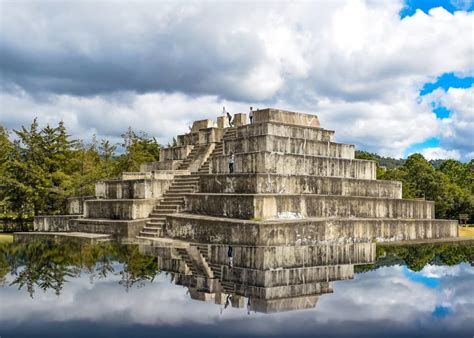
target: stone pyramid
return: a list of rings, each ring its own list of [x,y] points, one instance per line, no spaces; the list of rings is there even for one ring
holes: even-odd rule
[[[453,221],[434,220],[434,203],[430,201],[401,199],[401,182],[376,180],[376,165],[374,161],[354,159],[354,145],[334,143],[334,131],[321,128],[318,117],[314,115],[271,109],[263,109],[255,112],[252,124],[248,124],[245,114],[236,114],[234,127],[227,127],[225,117],[218,118],[217,124],[210,120],[196,121],[190,133],[178,136],[178,146],[164,149],[160,162],[144,165],[143,171],[173,170],[177,175],[178,184],[173,184],[151,216],[161,216],[155,224],[158,231],[143,231],[142,235],[152,237],[161,236],[196,241],[208,242],[212,239],[222,242],[254,244],[313,243],[332,240],[357,241],[378,241],[452,237],[457,235],[457,223]],[[235,159],[235,171],[229,174],[228,159],[232,152]],[[182,204],[177,204],[179,197]]]

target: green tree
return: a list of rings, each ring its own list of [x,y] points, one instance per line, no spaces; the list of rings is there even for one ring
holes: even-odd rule
[[[145,132],[136,133],[130,128],[122,135],[123,141],[122,145],[125,151],[118,159],[118,164],[116,174],[128,171],[139,171],[140,164],[147,162],[153,162],[159,160],[161,146],[154,137],[149,137]]]

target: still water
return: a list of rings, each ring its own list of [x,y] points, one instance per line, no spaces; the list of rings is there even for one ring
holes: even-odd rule
[[[199,274],[198,268],[183,270],[184,263],[176,259],[169,249],[154,249],[114,243],[88,244],[73,242],[41,242],[0,246],[0,337],[9,337],[218,337],[355,336],[383,336],[472,337],[474,333],[474,246],[455,244],[438,246],[428,245],[412,247],[377,247],[374,261],[368,264],[346,265],[348,269],[328,277],[329,283],[317,283],[317,289],[299,288],[295,286],[261,287],[273,282],[251,277],[258,270],[241,268],[237,255],[233,267],[222,267],[223,276],[236,275],[247,282],[221,294],[213,292],[212,281],[191,277]],[[270,273],[283,274],[286,269],[273,266]],[[217,249],[209,247],[209,258],[213,253],[216,258]],[[310,270],[313,275],[322,271]]]

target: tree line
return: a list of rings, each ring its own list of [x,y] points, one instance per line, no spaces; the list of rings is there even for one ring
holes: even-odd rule
[[[407,159],[400,162],[399,166],[387,167],[382,165],[384,158],[377,155],[362,151],[356,151],[356,158],[374,160],[377,162],[377,179],[384,180],[402,181],[403,187],[402,192],[403,198],[412,199],[423,199],[435,201],[435,210],[436,218],[445,219],[458,219],[460,214],[468,214],[470,224],[474,223],[474,158],[466,163],[454,160],[444,160],[428,161],[420,154],[412,154]],[[395,161],[387,161],[393,164]]]
[[[30,126],[11,131],[0,125],[0,214],[7,215],[17,218],[30,218],[37,215],[54,214],[60,214],[65,212],[65,202],[67,197],[94,195],[94,183],[101,179],[119,177],[122,171],[138,171],[141,163],[157,161],[159,157],[161,146],[156,139],[143,132],[135,132],[130,128],[122,134],[122,140],[121,144],[114,144],[107,139],[97,140],[95,136],[87,143],[81,140],[74,139],[69,135],[63,122],[59,122],[56,126],[47,125],[41,128],[36,118]]]
[[[59,122],[56,126],[47,125],[41,128],[36,118],[30,126],[11,131],[0,125],[0,214],[9,214],[19,218],[50,214],[60,214],[65,212],[65,201],[68,197],[93,195],[95,182],[102,179],[119,177],[123,171],[138,171],[141,163],[157,161],[162,147],[155,138],[143,132],[135,132],[130,128],[122,134],[122,142],[117,145],[106,139],[98,140],[94,137],[88,142],[74,139],[69,135],[63,122]],[[457,219],[463,213],[470,215],[470,222],[474,223],[474,159],[467,163],[451,160],[429,162],[420,154],[411,155],[405,160],[397,160],[357,150],[355,158],[375,160],[377,164],[377,179],[394,180],[403,182],[403,198],[422,198],[435,201],[437,218]]]

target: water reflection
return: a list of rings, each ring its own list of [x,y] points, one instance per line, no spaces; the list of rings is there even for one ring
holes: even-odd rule
[[[473,328],[471,319],[474,301],[472,291],[474,246],[460,245],[376,248],[370,243],[285,247],[263,247],[233,246],[233,267],[228,266],[228,245],[193,245],[177,247],[158,247],[104,243],[95,245],[73,242],[46,242],[42,241],[1,247],[0,274],[4,287],[0,289],[0,335],[4,332],[17,333],[31,325],[38,325],[42,328],[67,323],[76,325],[78,320],[110,329],[119,325],[130,329],[119,336],[141,336],[131,328],[138,324],[150,327],[173,325],[172,336],[190,326],[204,334],[227,336],[226,331],[238,335],[311,335],[316,330],[337,335],[346,335],[355,329],[374,334],[390,329],[394,332],[415,334],[422,326],[426,335],[468,332]],[[274,314],[259,316],[259,312]]]
[[[169,275],[172,283],[187,287],[190,299],[213,302],[224,307],[244,308],[248,311],[267,313],[303,309],[315,307],[320,295],[333,292],[330,282],[354,278],[354,271],[359,273],[378,269],[385,266],[406,265],[411,271],[419,271],[428,264],[453,266],[465,262],[474,263],[474,246],[457,244],[380,247],[376,248],[374,243],[342,243],[308,246],[279,246],[275,247],[231,246],[233,265],[229,264],[229,245],[184,243],[179,246],[122,245],[115,242],[105,242],[94,245],[72,240],[56,241],[36,241],[0,246],[0,283],[26,290],[32,298],[36,289],[53,290],[59,297],[66,281],[86,274],[91,284],[112,274],[120,277],[118,283],[127,291],[133,287],[142,287],[148,282],[152,282],[161,269]]]
[[[94,245],[72,240],[65,240],[61,241],[36,241],[0,246],[0,281],[2,285],[16,286],[20,289],[25,289],[33,298],[36,288],[44,291],[53,290],[59,297],[65,282],[73,278],[77,278],[84,274],[88,275],[91,283],[98,279],[106,278],[110,274],[117,274],[121,277],[119,283],[127,290],[134,286],[143,286],[145,282],[153,280],[159,271],[156,258],[151,256],[147,256],[140,253],[138,246],[134,245],[121,245],[115,242],[105,242]],[[120,269],[114,268],[114,263],[120,263]],[[7,274],[11,275],[7,282]]]

